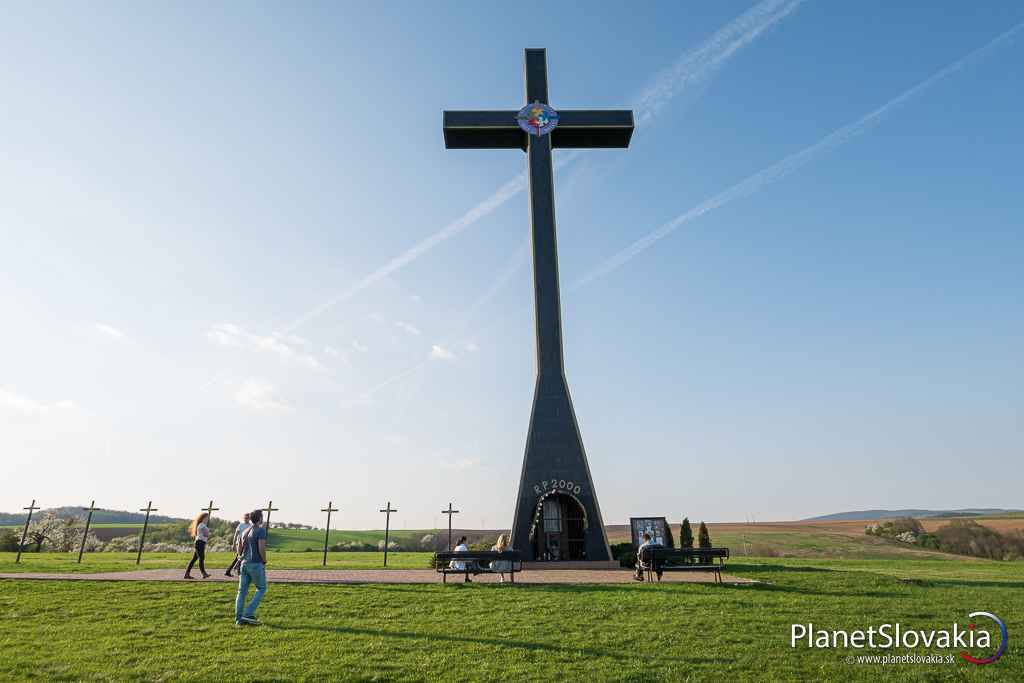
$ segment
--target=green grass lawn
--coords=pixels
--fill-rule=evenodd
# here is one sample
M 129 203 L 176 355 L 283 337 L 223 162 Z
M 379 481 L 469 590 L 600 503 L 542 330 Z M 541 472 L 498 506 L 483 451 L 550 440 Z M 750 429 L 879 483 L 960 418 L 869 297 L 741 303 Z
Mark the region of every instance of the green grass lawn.
M 136 553 L 86 553 L 81 564 L 77 564 L 77 551 L 70 553 L 23 553 L 20 563 L 15 563 L 16 554 L 8 552 L 0 553 L 0 572 L 89 573 L 130 570 L 181 567 L 183 572 L 192 555 L 181 553 L 143 553 L 141 565 L 135 566 Z M 327 568 L 340 569 L 372 569 L 383 568 L 383 552 L 340 552 L 328 554 Z M 268 566 L 274 568 L 301 569 L 316 569 L 322 567 L 322 553 L 277 552 L 272 550 L 268 552 Z M 389 552 L 388 557 L 388 569 L 429 569 L 432 553 L 420 552 Z M 227 552 L 207 553 L 207 571 L 224 570 L 231 562 L 232 554 Z
M 0 581 L 0 680 L 518 680 L 831 680 L 1024 681 L 1024 664 L 1017 634 L 1024 632 L 1024 563 L 966 562 L 935 560 L 819 560 L 773 559 L 736 562 L 729 571 L 761 581 L 756 585 L 648 584 L 604 586 L 398 585 L 329 586 L 272 584 L 260 613 L 264 626 L 236 628 L 232 621 L 233 585 L 211 584 Z M 955 664 L 853 665 L 845 657 L 865 651 L 790 649 L 790 624 L 811 622 L 826 629 L 859 629 L 894 621 L 913 629 L 947 628 L 976 610 L 991 611 L 1005 619 L 1011 638 L 1007 654 L 995 664 L 980 668 L 958 660 Z
M 323 550 L 324 530 L 294 529 L 271 529 L 269 535 L 269 544 L 272 549 L 287 551 Z M 376 547 L 384 538 L 386 533 L 382 530 L 331 530 L 329 544 L 354 542 L 371 544 Z M 404 543 L 412 541 L 418 542 L 425 534 L 436 534 L 441 533 L 436 531 L 416 530 L 390 530 L 389 540 Z

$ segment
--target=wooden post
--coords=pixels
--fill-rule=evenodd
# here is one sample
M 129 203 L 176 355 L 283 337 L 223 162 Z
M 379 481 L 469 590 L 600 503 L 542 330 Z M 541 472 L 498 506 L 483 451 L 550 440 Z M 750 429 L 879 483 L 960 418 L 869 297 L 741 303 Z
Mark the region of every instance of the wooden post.
M 208 517 L 207 524 L 209 525 L 212 521 L 212 511 L 220 511 L 220 508 L 214 507 L 212 498 L 208 504 L 207 508 L 201 508 L 201 511 L 207 512 Z
M 28 512 L 28 513 L 23 531 L 16 558 L 16 563 L 20 563 L 20 559 L 27 534 L 33 511 L 41 509 L 40 507 L 35 506 L 35 498 L 30 505 L 30 506 L 22 508 Z
M 441 513 L 448 516 L 448 551 L 452 551 L 452 515 L 459 513 L 461 511 L 452 509 L 452 503 L 450 502 L 447 510 L 442 510 Z
M 331 513 L 339 510 L 332 507 L 332 501 L 329 501 L 327 508 L 320 510 L 323 512 L 327 512 L 327 521 L 325 533 L 323 560 L 323 566 L 326 566 L 327 554 L 328 550 Z
M 387 561 L 389 537 L 389 527 L 390 513 L 399 511 L 396 509 L 392 509 L 389 501 L 388 501 L 385 509 L 381 509 L 379 512 L 386 513 L 386 525 L 384 545 L 384 567 L 387 567 Z
M 144 521 L 144 525 L 140 536 L 139 545 L 136 564 L 139 565 L 141 560 L 141 555 L 143 551 L 145 538 L 148 527 L 148 522 L 151 512 L 158 510 L 151 507 L 152 501 L 148 501 L 146 509 L 140 509 L 140 512 L 144 512 L 146 513 Z M 211 508 L 212 506 L 212 500 L 211 502 Z
M 268 502 L 268 506 L 263 509 L 266 513 L 266 518 L 265 520 L 267 533 L 269 538 L 271 512 L 280 510 L 272 507 L 272 500 Z
M 95 508 L 95 500 L 93 500 L 88 508 L 83 508 L 83 511 L 88 511 L 87 519 L 78 557 L 78 564 L 81 564 L 88 533 L 91 525 L 91 520 L 93 513 L 97 508 Z

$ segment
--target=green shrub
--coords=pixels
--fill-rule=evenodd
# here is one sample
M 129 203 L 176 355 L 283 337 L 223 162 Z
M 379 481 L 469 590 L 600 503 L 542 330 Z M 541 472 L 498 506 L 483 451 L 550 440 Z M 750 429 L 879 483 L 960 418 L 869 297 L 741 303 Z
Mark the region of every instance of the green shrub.
M 680 548 L 693 548 L 694 538 L 690 523 L 687 517 L 684 517 L 681 525 L 680 534 L 681 539 L 680 544 Z
M 18 533 L 10 529 L 0 530 L 0 552 L 15 552 L 18 550 L 18 546 L 20 539 Z
M 631 542 L 626 542 L 609 545 L 614 559 L 619 561 L 620 566 L 632 568 L 635 566 L 636 558 L 636 550 Z
M 698 544 L 700 548 L 713 548 L 709 533 L 704 521 L 701 521 L 698 534 Z

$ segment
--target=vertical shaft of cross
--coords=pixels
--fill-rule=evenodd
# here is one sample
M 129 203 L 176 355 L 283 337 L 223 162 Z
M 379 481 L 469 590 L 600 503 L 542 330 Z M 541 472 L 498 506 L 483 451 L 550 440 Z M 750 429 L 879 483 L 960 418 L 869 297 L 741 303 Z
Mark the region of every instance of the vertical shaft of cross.
M 158 510 L 152 507 L 152 501 L 148 501 L 146 509 L 140 509 L 140 512 L 145 512 L 144 524 L 140 536 L 136 565 L 140 564 L 142 554 L 147 530 L 148 528 L 148 522 L 151 512 Z
M 328 506 L 320 511 L 327 512 L 327 519 L 325 533 L 323 557 L 323 566 L 326 566 L 329 541 L 329 537 L 331 517 L 331 513 L 339 509 L 333 508 L 332 501 L 329 501 Z
M 273 508 L 272 500 L 268 502 L 268 506 L 262 510 L 266 511 L 265 527 L 269 537 L 270 524 L 271 512 L 280 510 L 277 508 Z
M 78 564 L 81 564 L 83 554 L 91 524 L 91 519 L 94 511 L 96 510 L 95 505 L 95 500 L 93 500 L 88 508 L 83 508 L 83 511 L 87 511 L 88 514 L 78 556 Z
M 387 567 L 387 562 L 389 539 L 390 513 L 397 512 L 397 509 L 392 509 L 391 506 L 390 501 L 388 501 L 385 509 L 381 509 L 379 512 L 386 513 L 386 523 L 384 545 L 384 567 Z
M 36 499 L 33 499 L 29 507 L 22 508 L 28 512 L 18 548 L 16 559 L 16 563 L 20 563 L 20 557 L 21 557 L 27 535 L 27 531 L 29 527 L 33 512 L 42 508 L 35 506 Z
M 447 546 L 449 552 L 452 548 L 452 516 L 459 513 L 459 510 L 454 510 L 451 502 L 450 502 L 447 510 L 442 510 L 441 513 L 448 516 L 448 542 Z
M 563 363 L 562 340 L 555 220 L 551 135 L 529 135 L 528 152 L 530 210 L 532 235 L 538 374 L 540 379 L 549 378 L 561 380 Z M 528 103 L 536 101 L 548 104 L 546 54 L 543 49 L 527 49 L 525 55 L 526 98 Z

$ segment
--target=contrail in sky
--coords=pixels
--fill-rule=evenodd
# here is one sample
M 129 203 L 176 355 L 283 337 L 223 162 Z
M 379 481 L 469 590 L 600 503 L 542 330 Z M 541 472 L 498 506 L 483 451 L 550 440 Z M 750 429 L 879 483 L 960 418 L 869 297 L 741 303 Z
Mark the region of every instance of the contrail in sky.
M 685 53 L 671 66 L 655 76 L 648 87 L 642 92 L 635 106 L 635 116 L 638 127 L 655 118 L 668 102 L 690 87 L 703 85 L 733 55 L 797 9 L 804 0 L 764 0 L 720 29 L 708 39 L 693 49 Z
M 652 120 L 670 100 L 694 85 L 703 85 L 732 56 L 796 9 L 804 0 L 765 0 L 724 26 L 695 48 L 686 52 L 675 64 L 655 77 L 652 83 L 641 95 L 636 106 L 638 124 Z M 525 172 L 518 175 L 463 215 L 324 302 L 295 319 L 277 332 L 281 334 L 291 333 L 336 305 L 345 301 L 412 262 L 441 243 L 461 233 L 523 191 L 527 184 Z M 576 151 L 556 157 L 556 168 L 566 165 L 577 157 Z
M 684 225 L 735 200 L 751 195 L 767 185 L 785 177 L 821 155 L 832 150 L 866 131 L 890 111 L 926 89 L 970 64 L 983 60 L 1004 43 L 1010 39 L 1024 27 L 1023 21 L 988 43 L 942 69 L 861 118 L 836 130 L 812 145 L 788 156 L 772 165 L 755 173 L 732 187 L 710 198 L 637 240 L 572 283 L 570 291 L 581 288 L 617 269 L 639 254 Z

